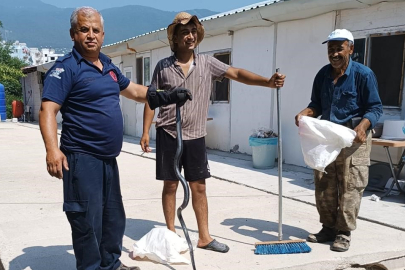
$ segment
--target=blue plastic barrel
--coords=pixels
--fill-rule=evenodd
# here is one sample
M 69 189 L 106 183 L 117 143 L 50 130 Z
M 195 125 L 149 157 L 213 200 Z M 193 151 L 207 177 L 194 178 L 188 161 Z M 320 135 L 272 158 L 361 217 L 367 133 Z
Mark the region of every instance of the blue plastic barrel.
M 5 122 L 7 117 L 6 114 L 6 103 L 5 90 L 4 86 L 0 83 L 0 118 L 2 122 Z
M 275 165 L 275 160 L 277 156 L 278 139 L 277 137 L 267 138 L 261 138 L 249 137 L 249 145 L 252 146 L 252 153 L 253 167 L 259 169 L 264 169 L 273 168 Z

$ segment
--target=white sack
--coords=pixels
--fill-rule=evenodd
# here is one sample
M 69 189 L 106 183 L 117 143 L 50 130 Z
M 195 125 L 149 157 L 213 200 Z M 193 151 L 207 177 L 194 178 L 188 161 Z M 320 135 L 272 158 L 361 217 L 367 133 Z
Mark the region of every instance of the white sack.
M 166 228 L 154 228 L 133 245 L 133 258 L 138 257 L 142 258 L 146 257 L 151 260 L 162 264 L 166 264 L 181 263 L 190 264 L 190 261 L 179 254 L 188 250 L 188 245 L 186 239 L 182 238 L 175 233 L 171 231 Z
M 306 164 L 310 167 L 319 171 L 325 172 L 325 168 L 337 158 L 342 148 L 349 147 L 352 145 L 353 141 L 356 136 L 356 132 L 344 126 L 327 121 L 305 116 L 302 116 L 299 121 L 299 132 L 303 156 Z

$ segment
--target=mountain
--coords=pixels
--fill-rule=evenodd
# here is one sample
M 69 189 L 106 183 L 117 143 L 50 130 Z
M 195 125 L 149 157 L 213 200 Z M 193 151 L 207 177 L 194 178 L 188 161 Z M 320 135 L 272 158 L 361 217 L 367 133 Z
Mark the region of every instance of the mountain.
M 69 35 L 70 21 L 70 16 L 74 9 L 72 8 L 59 8 L 52 5 L 43 3 L 39 0 L 0 0 L 0 20 L 3 24 L 2 35 L 3 39 L 12 40 L 18 40 L 27 44 L 28 47 L 43 47 L 52 48 L 59 52 L 70 50 L 72 43 Z M 105 9 L 101 11 L 104 19 L 105 36 L 104 45 L 109 44 L 126 39 L 155 30 L 166 27 L 171 23 L 177 12 L 164 11 L 144 6 L 136 5 L 131 5 L 127 6 Z M 195 14 L 200 18 L 215 14 L 219 12 L 203 9 L 187 10 L 191 14 Z
M 136 5 L 115 8 L 105 9 L 101 11 L 104 18 L 105 30 L 105 39 L 104 44 L 108 44 L 129 38 L 155 30 L 166 27 L 171 23 L 178 12 L 174 12 L 164 11 L 148 7 Z M 195 14 L 200 18 L 212 15 L 218 13 L 213 11 L 197 9 L 199 10 L 192 10 L 186 11 L 191 14 Z

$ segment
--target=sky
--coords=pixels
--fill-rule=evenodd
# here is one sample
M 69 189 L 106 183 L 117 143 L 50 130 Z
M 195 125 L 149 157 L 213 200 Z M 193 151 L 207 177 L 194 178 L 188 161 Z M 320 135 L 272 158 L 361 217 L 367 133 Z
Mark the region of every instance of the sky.
M 194 9 L 208 9 L 212 11 L 223 12 L 228 11 L 264 1 L 262 0 L 192 0 L 176 0 L 172 1 L 166 0 L 151 0 L 147 1 L 143 0 L 41 0 L 42 2 L 63 8 L 70 8 L 82 6 L 91 6 L 99 10 L 112 7 L 118 7 L 128 5 L 142 5 L 166 11 L 178 11 Z

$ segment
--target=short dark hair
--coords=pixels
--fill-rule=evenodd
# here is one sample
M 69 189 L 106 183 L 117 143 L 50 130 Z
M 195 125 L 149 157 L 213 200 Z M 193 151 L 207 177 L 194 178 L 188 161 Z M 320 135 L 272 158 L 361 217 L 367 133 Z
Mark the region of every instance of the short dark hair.
M 180 26 L 184 25 L 182 24 L 180 24 L 180 23 L 176 25 L 174 30 L 173 32 L 173 36 L 179 34 L 177 33 L 179 30 Z M 186 26 L 192 24 L 196 26 L 194 22 L 191 20 L 186 24 L 183 26 Z
M 172 38 L 173 40 L 173 37 L 178 35 L 178 32 L 180 28 L 180 26 L 182 26 L 183 24 L 180 23 L 176 25 L 173 32 Z M 191 20 L 186 24 L 183 26 L 186 26 L 192 24 L 196 26 L 194 22 Z M 177 50 L 176 46 L 177 48 L 177 44 L 175 43 L 173 43 L 174 49 L 175 52 Z

